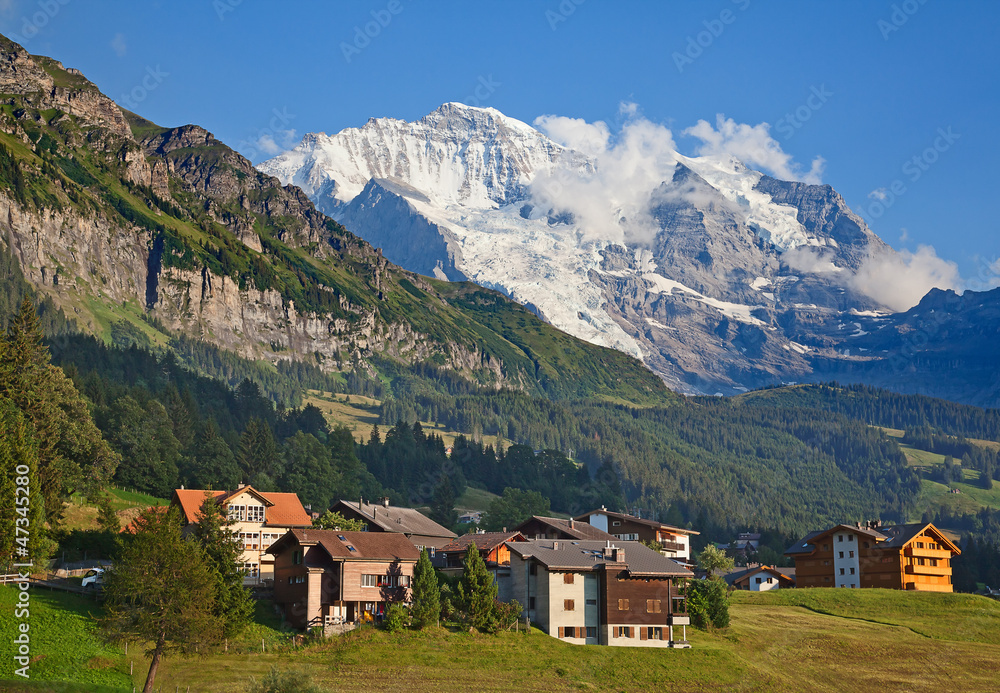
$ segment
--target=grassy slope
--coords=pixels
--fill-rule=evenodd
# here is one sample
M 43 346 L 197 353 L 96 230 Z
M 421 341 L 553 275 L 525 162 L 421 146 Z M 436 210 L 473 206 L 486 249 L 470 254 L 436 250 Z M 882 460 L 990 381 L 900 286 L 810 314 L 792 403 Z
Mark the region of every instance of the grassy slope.
M 723 633 L 689 632 L 694 648 L 676 651 L 633 648 L 582 647 L 565 644 L 538 632 L 491 637 L 440 630 L 392 635 L 370 629 L 299 650 L 286 650 L 261 654 L 231 654 L 192 659 L 166 658 L 157 681 L 162 690 L 232 691 L 244 688 L 248 677 L 264 675 L 271 666 L 305 669 L 318 683 L 336 691 L 550 691 L 583 690 L 763 691 L 800 690 L 839 692 L 847 690 L 926 691 L 938 690 L 993 691 L 1000 676 L 1000 603 L 969 595 L 925 594 L 872 590 L 857 591 L 815 589 L 733 595 L 732 626 Z M 73 623 L 89 601 L 34 592 L 33 623 L 39 634 L 37 653 L 57 664 L 41 639 L 43 629 L 59 630 L 63 619 Z M 51 669 L 66 677 L 94 676 L 93 671 L 68 663 L 94 656 L 94 636 L 84 628 L 75 630 L 79 653 L 63 652 L 64 669 Z M 107 671 L 127 671 L 127 661 L 120 652 L 106 651 L 112 662 Z M 145 676 L 145 664 L 137 658 L 133 679 L 139 686 Z M 254 638 L 278 634 L 264 624 L 255 627 Z

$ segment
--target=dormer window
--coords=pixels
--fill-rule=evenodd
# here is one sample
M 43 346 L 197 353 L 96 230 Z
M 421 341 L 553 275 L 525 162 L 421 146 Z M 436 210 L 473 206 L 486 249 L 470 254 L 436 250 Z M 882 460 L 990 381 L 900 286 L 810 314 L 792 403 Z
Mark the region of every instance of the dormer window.
M 265 522 L 265 510 L 264 506 L 247 506 L 246 511 L 246 521 L 250 522 L 261 523 Z

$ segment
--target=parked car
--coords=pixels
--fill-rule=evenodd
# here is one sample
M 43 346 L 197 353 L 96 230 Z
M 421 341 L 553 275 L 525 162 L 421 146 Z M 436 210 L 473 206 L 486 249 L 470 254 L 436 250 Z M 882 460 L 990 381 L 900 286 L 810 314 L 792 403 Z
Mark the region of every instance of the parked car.
M 103 578 L 105 570 L 101 568 L 95 568 L 88 571 L 84 576 L 82 582 L 82 587 L 86 589 L 99 589 L 103 587 Z

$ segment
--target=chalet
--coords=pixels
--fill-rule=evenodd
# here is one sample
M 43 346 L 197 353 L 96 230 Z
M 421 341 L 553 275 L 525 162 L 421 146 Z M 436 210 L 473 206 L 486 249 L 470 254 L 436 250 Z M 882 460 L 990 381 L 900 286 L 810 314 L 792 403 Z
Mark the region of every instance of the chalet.
M 577 521 L 573 518 L 567 519 L 539 516 L 533 516 L 513 529 L 519 532 L 527 539 L 554 539 L 577 540 L 608 541 L 617 540 L 614 536 L 586 522 Z
M 524 614 L 550 635 L 574 644 L 595 644 L 617 646 L 688 647 L 685 628 L 689 623 L 685 599 L 680 590 L 680 582 L 693 576 L 689 569 L 637 542 L 544 540 L 507 543 L 510 554 L 511 596 L 524 605 Z
M 188 489 L 179 489 L 174 491 L 171 504 L 179 507 L 186 524 L 198 522 L 202 505 L 208 493 L 213 498 L 216 504 L 225 507 L 229 519 L 236 521 L 231 530 L 239 536 L 244 549 L 242 559 L 247 583 L 273 579 L 273 558 L 266 553 L 268 547 L 290 529 L 308 527 L 313 523 L 295 493 L 281 493 L 261 492 L 248 485 L 241 485 L 232 492 Z
M 585 522 L 606 532 L 621 541 L 655 542 L 659 544 L 661 553 L 666 557 L 687 563 L 691 561 L 690 546 L 690 536 L 700 534 L 696 531 L 676 527 L 658 522 L 626 514 L 609 511 L 603 507 L 577 517 L 576 521 Z
M 267 550 L 274 558 L 274 599 L 289 624 L 297 628 L 321 626 L 327 631 L 349 629 L 351 625 L 372 620 L 384 614 L 387 605 L 392 602 L 404 602 L 410 600 L 410 584 L 419 552 L 403 534 L 386 532 L 342 532 L 333 530 L 295 529 L 288 532 Z
M 329 510 L 339 513 L 348 519 L 354 519 L 365 523 L 365 531 L 399 533 L 405 535 L 417 549 L 441 547 L 455 539 L 457 535 L 414 509 L 392 506 L 386 497 L 376 503 L 341 500 L 332 506 Z
M 506 542 L 522 542 L 527 540 L 519 531 L 510 531 L 506 532 L 482 532 L 467 534 L 437 549 L 432 560 L 432 564 L 447 576 L 460 575 L 464 567 L 464 562 L 470 546 L 475 545 L 478 549 L 488 570 L 493 576 L 498 585 L 498 600 L 507 601 L 513 598 L 509 593 L 510 581 L 510 552 Z
M 795 587 L 794 569 L 786 568 L 781 569 L 765 565 L 759 565 L 754 567 L 736 570 L 724 576 L 725 581 L 733 590 L 762 591 L 769 591 L 775 589 Z
M 924 591 L 952 592 L 952 559 L 961 553 L 957 546 L 932 524 L 920 523 L 883 527 L 877 520 L 864 524 L 842 524 L 826 530 L 811 532 L 784 553 L 795 560 L 797 587 L 844 587 L 853 588 L 872 587 Z

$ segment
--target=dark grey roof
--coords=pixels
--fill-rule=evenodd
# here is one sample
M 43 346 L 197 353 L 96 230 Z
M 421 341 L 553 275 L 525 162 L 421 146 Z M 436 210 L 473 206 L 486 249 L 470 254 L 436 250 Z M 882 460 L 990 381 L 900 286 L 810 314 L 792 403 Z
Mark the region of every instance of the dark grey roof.
M 903 546 L 926 527 L 928 523 L 911 523 L 911 524 L 888 526 L 880 527 L 879 532 L 886 536 L 886 541 L 878 543 L 878 548 L 898 548 Z
M 794 568 L 777 568 L 770 566 L 764 566 L 758 565 L 751 568 L 739 569 L 734 570 L 724 575 L 723 578 L 730 586 L 741 579 L 759 572 L 764 572 L 778 576 L 782 576 L 794 581 L 795 577 L 795 573 Z
M 369 503 L 361 504 L 356 501 L 339 500 L 339 503 L 358 513 L 385 531 L 414 535 L 450 538 L 455 538 L 457 535 L 424 515 L 415 509 L 392 506 L 386 507 L 380 504 Z M 332 509 L 336 511 L 336 504 Z
M 510 550 L 522 557 L 532 557 L 540 563 L 551 569 L 592 570 L 602 566 L 620 566 L 621 563 L 605 558 L 604 550 L 608 545 L 609 541 L 567 540 L 538 539 L 521 542 L 508 542 L 507 545 Z M 624 568 L 631 574 L 670 577 L 692 577 L 693 573 L 686 567 L 638 542 L 616 541 L 610 545 L 624 550 Z
M 646 519 L 623 513 L 611 511 L 601 508 L 589 512 L 575 517 L 576 521 L 587 522 L 591 514 L 603 514 L 608 517 L 645 525 L 653 528 L 664 529 L 685 534 L 696 535 L 701 534 L 696 531 L 678 527 L 652 520 Z
M 805 537 L 794 544 L 785 551 L 785 555 L 806 554 L 811 553 L 815 548 L 810 542 L 816 537 L 826 532 L 823 530 L 821 531 L 813 531 L 807 534 Z

